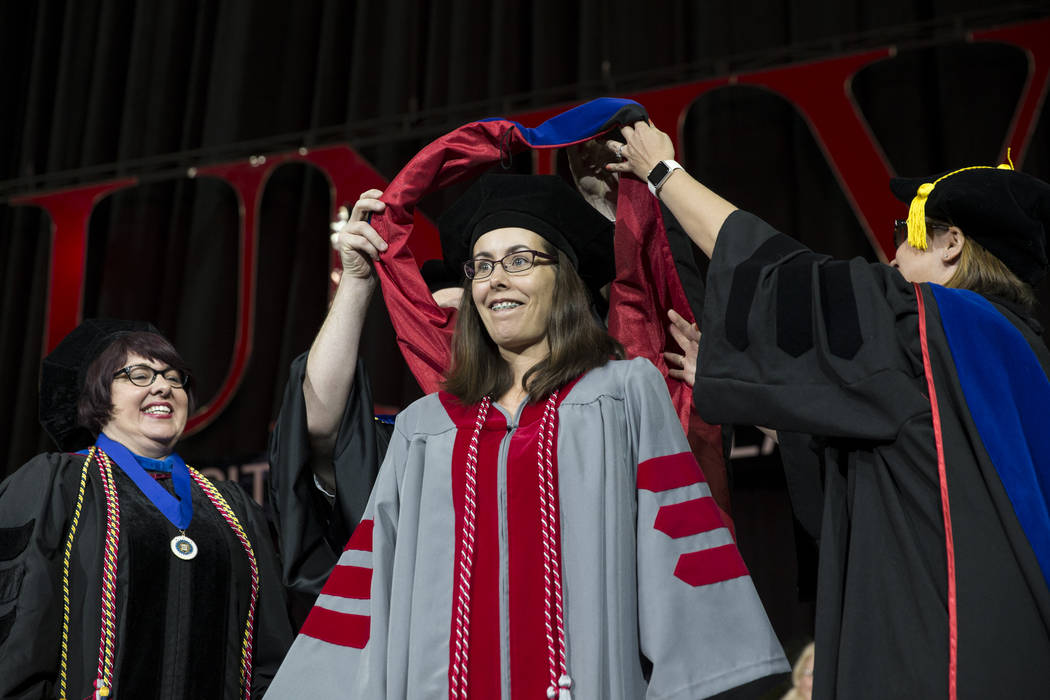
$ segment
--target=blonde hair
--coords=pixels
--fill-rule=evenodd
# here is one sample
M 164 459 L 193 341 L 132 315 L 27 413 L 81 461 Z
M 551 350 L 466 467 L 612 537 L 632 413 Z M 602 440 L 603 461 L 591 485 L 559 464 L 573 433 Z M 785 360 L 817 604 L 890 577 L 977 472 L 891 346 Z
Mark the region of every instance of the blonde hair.
M 971 290 L 983 296 L 999 299 L 1018 306 L 1028 313 L 1035 308 L 1036 300 L 1032 287 L 1020 279 L 999 259 L 970 237 L 965 237 L 958 265 L 953 275 L 946 283 L 947 287 Z
M 799 655 L 794 665 L 792 672 L 792 680 L 793 686 L 780 700 L 802 700 L 804 697 L 799 690 L 800 682 L 805 670 L 806 662 L 814 658 L 815 654 L 815 642 L 810 642 L 802 651 Z

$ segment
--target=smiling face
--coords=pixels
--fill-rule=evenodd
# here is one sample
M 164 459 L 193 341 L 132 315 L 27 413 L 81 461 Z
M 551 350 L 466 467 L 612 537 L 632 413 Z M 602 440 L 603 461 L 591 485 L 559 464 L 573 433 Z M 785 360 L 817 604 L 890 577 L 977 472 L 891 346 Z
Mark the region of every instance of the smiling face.
M 141 387 L 134 384 L 122 373 L 112 380 L 111 390 L 112 416 L 102 429 L 107 436 L 122 444 L 134 453 L 145 457 L 162 458 L 171 453 L 185 427 L 188 415 L 188 397 L 185 389 L 172 387 L 162 375 L 158 375 L 150 386 Z M 167 364 L 145 358 L 135 353 L 130 353 L 122 366 L 144 365 L 160 371 L 169 368 Z
M 547 327 L 551 311 L 556 267 L 538 258 L 535 265 L 525 272 L 509 274 L 498 263 L 488 278 L 471 283 L 471 292 L 473 301 L 485 328 L 502 353 L 529 354 L 541 359 L 548 354 Z M 479 238 L 473 249 L 472 257 L 499 260 L 511 253 L 522 250 L 550 251 L 550 247 L 541 236 L 524 228 L 500 228 L 486 233 Z

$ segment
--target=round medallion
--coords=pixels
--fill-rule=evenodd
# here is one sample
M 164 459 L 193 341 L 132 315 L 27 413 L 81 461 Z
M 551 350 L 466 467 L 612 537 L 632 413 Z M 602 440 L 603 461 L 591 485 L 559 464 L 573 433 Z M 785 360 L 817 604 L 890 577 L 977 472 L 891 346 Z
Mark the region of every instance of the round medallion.
M 175 556 L 184 560 L 192 560 L 197 554 L 197 546 L 193 540 L 183 534 L 181 534 L 171 539 L 171 549 Z

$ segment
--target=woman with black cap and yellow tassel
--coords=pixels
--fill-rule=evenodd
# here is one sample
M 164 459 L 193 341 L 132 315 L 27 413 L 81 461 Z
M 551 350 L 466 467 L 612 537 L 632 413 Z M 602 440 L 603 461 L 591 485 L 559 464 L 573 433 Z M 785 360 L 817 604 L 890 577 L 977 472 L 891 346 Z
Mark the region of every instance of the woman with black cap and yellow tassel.
M 189 466 L 174 451 L 194 404 L 187 366 L 171 343 L 147 323 L 96 319 L 78 325 L 43 362 L 40 404 L 41 423 L 63 452 L 38 455 L 0 485 L 0 698 L 204 698 L 245 699 L 262 696 L 292 638 L 277 561 L 261 509 L 234 482 L 213 483 Z
M 820 544 L 814 698 L 931 698 L 1044 697 L 1050 684 L 1050 442 L 1050 357 L 1031 314 L 1032 286 L 1047 273 L 1050 186 L 1009 166 L 962 168 L 936 177 L 892 180 L 892 191 L 911 207 L 907 221 L 898 223 L 899 247 L 892 265 L 833 260 L 814 253 L 713 193 L 680 169 L 669 138 L 649 123 L 623 129 L 626 143 L 610 144 L 624 159 L 609 169 L 644 177 L 710 260 L 694 399 L 701 416 L 709 422 L 760 424 L 780 431 L 793 502 L 818 514 L 811 524 Z

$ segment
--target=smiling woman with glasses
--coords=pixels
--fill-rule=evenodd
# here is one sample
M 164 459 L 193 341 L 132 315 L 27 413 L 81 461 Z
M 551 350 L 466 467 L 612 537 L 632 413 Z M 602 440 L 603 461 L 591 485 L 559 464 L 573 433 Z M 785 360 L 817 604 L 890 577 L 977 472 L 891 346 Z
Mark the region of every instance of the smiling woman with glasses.
M 44 361 L 41 383 L 41 422 L 63 452 L 38 455 L 0 486 L 0 559 L 11 565 L 0 570 L 0 590 L 17 591 L 13 599 L 0 601 L 0 697 L 53 697 L 248 698 L 265 690 L 291 638 L 279 570 L 262 511 L 235 482 L 213 482 L 186 464 L 175 451 L 195 402 L 188 367 L 170 342 L 146 323 L 90 319 L 71 332 Z
M 613 278 L 613 226 L 557 176 L 483 176 L 439 219 L 443 251 L 460 250 L 465 279 L 452 344 L 452 362 L 442 391 L 428 395 L 401 412 L 363 517 L 270 689 L 279 697 L 435 698 L 441 697 L 635 700 L 642 697 L 707 697 L 788 667 L 730 533 L 722 522 L 684 435 L 661 374 L 646 358 L 628 360 L 591 308 L 599 289 Z

